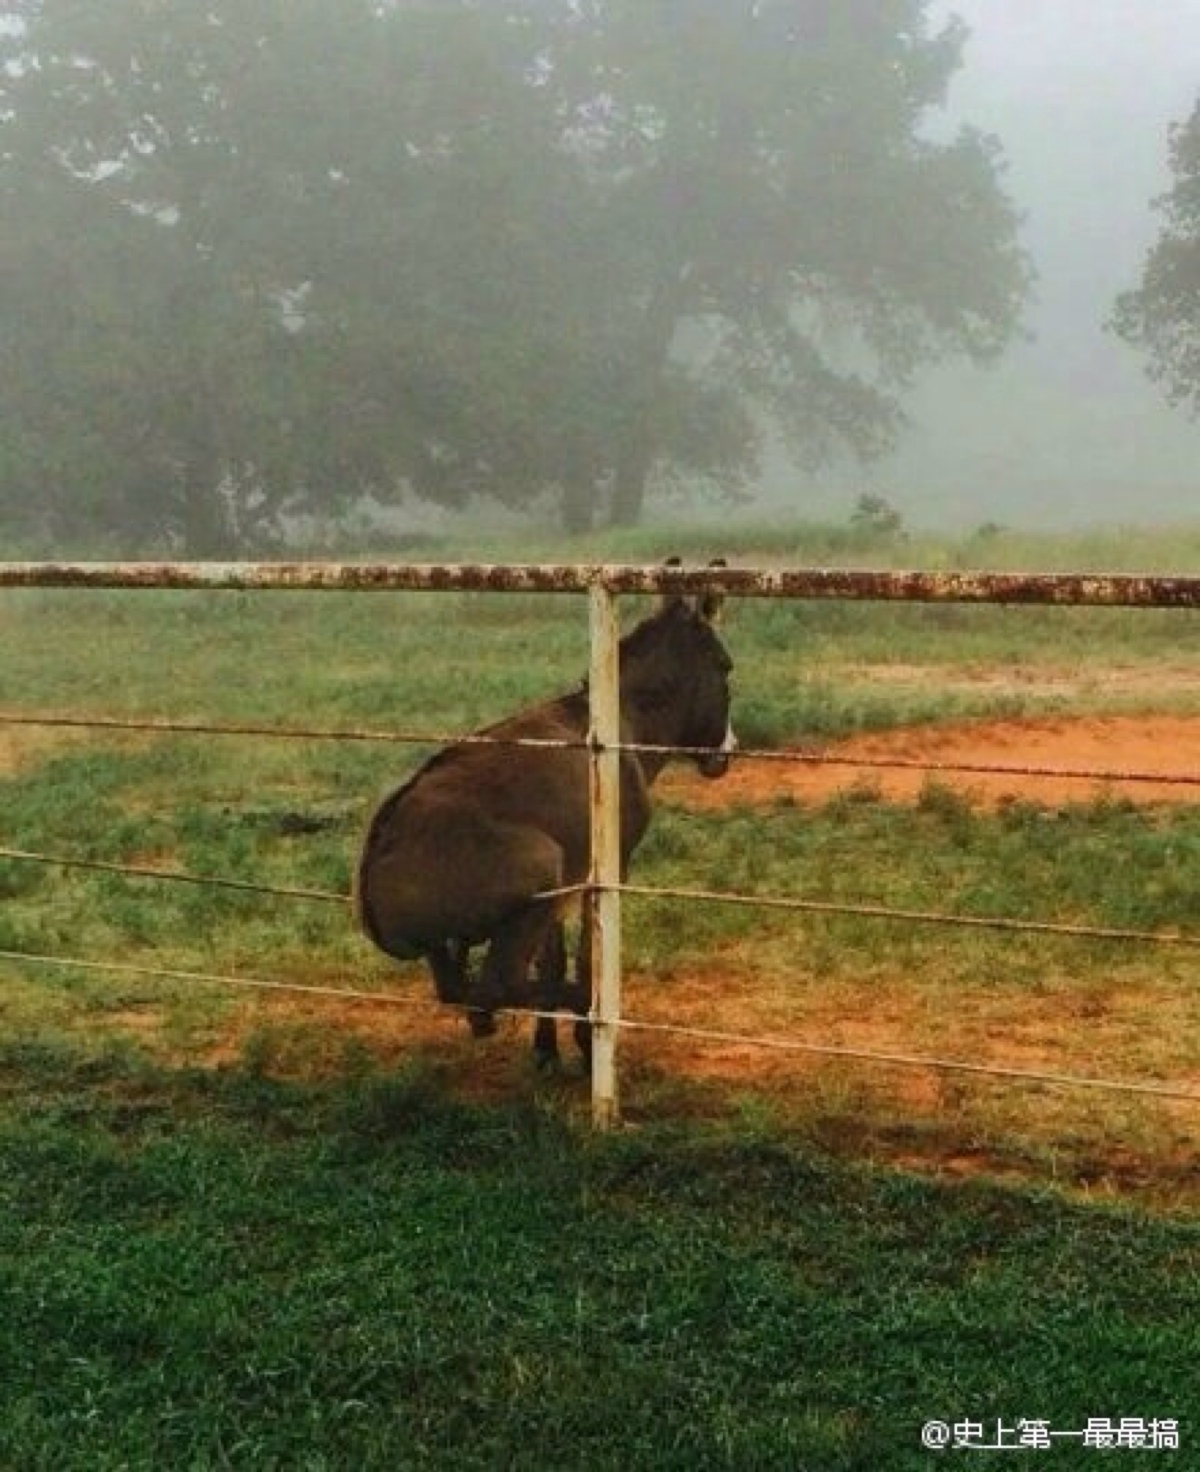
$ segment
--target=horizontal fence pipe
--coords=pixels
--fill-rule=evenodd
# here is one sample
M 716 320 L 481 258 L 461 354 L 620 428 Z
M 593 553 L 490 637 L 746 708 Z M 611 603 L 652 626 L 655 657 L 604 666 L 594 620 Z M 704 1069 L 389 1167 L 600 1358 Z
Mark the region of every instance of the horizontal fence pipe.
M 886 1052 L 772 1036 L 750 1035 L 688 1025 L 646 1021 L 623 1017 L 613 1022 L 620 1029 L 692 1039 L 703 1044 L 750 1047 L 871 1063 L 898 1068 L 965 1073 L 1044 1085 L 1148 1096 L 1173 1101 L 1200 1104 L 1200 1093 L 1163 1084 L 1106 1079 L 949 1059 L 926 1055 Z M 96 961 L 0 949 L 0 960 L 26 965 L 204 984 L 269 993 L 299 994 L 318 1000 L 405 1007 L 430 1006 L 423 998 L 337 987 L 147 966 L 134 963 Z M 595 1017 L 562 1010 L 503 1008 L 509 1016 L 534 1019 L 547 1018 L 560 1021 L 592 1021 Z M 459 1012 L 471 1010 L 463 1004 L 438 1004 Z
M 718 593 L 734 597 L 768 597 L 945 603 L 1200 608 L 1200 578 L 1192 576 L 1146 576 L 1125 574 L 990 572 L 779 567 L 694 568 L 619 564 L 440 564 L 304 562 L 46 562 L 0 562 L 0 588 L 74 588 L 150 590 L 407 591 L 540 593 L 582 593 L 599 584 L 613 594 Z
M 820 915 L 853 917 L 909 923 L 993 930 L 1099 940 L 1200 947 L 1200 937 L 1178 932 L 1149 931 L 1004 917 L 971 916 L 869 905 L 803 899 L 785 896 L 752 895 L 721 891 L 622 884 L 618 887 L 623 894 L 644 898 L 698 901 Z

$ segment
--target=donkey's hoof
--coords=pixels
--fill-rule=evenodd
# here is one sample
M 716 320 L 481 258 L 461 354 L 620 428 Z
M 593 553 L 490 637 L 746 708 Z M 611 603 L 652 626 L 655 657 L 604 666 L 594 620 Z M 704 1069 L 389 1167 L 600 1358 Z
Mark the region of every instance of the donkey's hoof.
M 485 1038 L 494 1035 L 497 1029 L 497 1023 L 494 1013 L 477 1009 L 470 1009 L 467 1014 L 467 1019 L 472 1035 L 477 1039 Z

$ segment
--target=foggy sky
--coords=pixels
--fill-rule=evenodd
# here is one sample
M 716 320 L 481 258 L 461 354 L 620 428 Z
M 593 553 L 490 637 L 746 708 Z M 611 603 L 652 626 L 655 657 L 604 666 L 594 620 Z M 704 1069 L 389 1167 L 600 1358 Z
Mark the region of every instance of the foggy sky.
M 1158 390 L 1145 379 L 1143 358 L 1102 328 L 1117 293 L 1137 284 L 1141 263 L 1159 228 L 1149 202 L 1168 187 L 1168 124 L 1188 116 L 1200 90 L 1200 0 L 937 0 L 933 14 L 960 14 L 972 30 L 964 67 L 951 91 L 950 116 L 999 135 L 1009 164 L 1005 185 L 1027 216 L 1023 237 L 1040 275 L 1025 323 L 1034 341 L 1016 346 L 990 371 L 957 364 L 930 374 L 908 406 L 915 426 L 898 453 L 864 475 L 847 466 L 823 479 L 828 491 L 844 496 L 867 487 L 885 493 L 915 519 L 1049 524 L 1200 516 L 1200 423 L 1166 406 Z

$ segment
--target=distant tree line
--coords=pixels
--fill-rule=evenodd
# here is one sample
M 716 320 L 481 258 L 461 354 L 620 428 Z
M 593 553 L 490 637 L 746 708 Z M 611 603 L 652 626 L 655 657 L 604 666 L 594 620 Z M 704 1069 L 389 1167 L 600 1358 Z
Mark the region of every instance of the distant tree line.
M 1173 187 L 1155 203 L 1163 223 L 1157 239 L 1148 255 L 1138 287 L 1119 297 L 1112 323 L 1124 339 L 1148 352 L 1150 376 L 1162 385 L 1169 399 L 1200 416 L 1200 96 L 1189 118 L 1171 126 L 1168 152 Z
M 553 500 L 567 529 L 638 519 L 648 493 L 680 480 L 734 493 L 753 476 L 766 437 L 780 437 L 799 461 L 814 466 L 845 450 L 867 458 L 891 446 L 902 426 L 902 394 L 920 365 L 954 354 L 982 361 L 1001 352 L 1018 323 L 1030 276 L 995 141 L 971 129 L 943 138 L 928 126 L 963 58 L 963 26 L 931 21 L 929 0 L 338 0 L 0 1 L 0 527 L 29 546 L 104 543 L 123 550 L 182 549 L 199 557 L 269 547 L 295 514 L 334 518 L 366 497 L 463 505 L 480 496 L 515 508 Z

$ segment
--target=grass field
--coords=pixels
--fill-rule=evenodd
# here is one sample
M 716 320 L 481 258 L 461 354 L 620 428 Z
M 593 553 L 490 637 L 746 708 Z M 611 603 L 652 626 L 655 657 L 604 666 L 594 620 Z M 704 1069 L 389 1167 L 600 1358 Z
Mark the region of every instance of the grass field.
M 0 1468 L 684 1467 L 923 1468 L 923 1421 L 1042 1419 L 1075 1431 L 1094 1416 L 1179 1419 L 1186 1458 L 1200 1431 L 1193 1358 L 1200 1291 L 1200 1109 L 1183 1103 L 1038 1088 L 633 1034 L 623 1045 L 628 1135 L 591 1139 L 581 1080 L 535 1078 L 514 1023 L 481 1048 L 428 1003 L 425 978 L 371 954 L 338 908 L 0 860 L 0 948 L 389 993 L 396 1005 L 363 1005 L 0 962 Z M 1200 967 L 1192 950 L 639 902 L 626 906 L 629 1013 L 647 1019 L 1200 1088 Z M 577 681 L 587 665 L 584 605 L 567 597 L 26 593 L 0 595 L 0 709 L 457 732 Z M 1200 810 L 1194 802 L 1135 804 L 1119 793 L 981 806 L 935 783 L 907 805 L 884 801 L 869 781 L 816 802 L 777 799 L 707 808 L 673 782 L 636 866 L 641 881 L 1194 934 L 1200 915 Z M 729 613 L 742 741 L 821 743 L 928 722 L 1200 714 L 1197 613 L 748 603 Z M 352 743 L 87 733 L 0 726 L 0 846 L 342 891 L 369 806 L 428 749 Z M 656 532 L 569 547 L 463 544 L 422 549 L 421 557 L 654 559 L 667 550 L 737 560 L 1197 572 L 1197 531 L 1035 541 L 994 532 L 957 543 L 874 541 L 859 528 L 747 528 L 731 534 Z M 1121 1450 L 1120 1466 L 1160 1466 L 1170 1454 Z M 1046 1457 L 1064 1467 L 1102 1456 L 1064 1445 Z M 1165 753 L 1195 771 L 1200 752 Z
M 1078 1433 L 1091 1417 L 1178 1420 L 1182 1453 L 1121 1452 L 1120 1466 L 1184 1465 L 1199 1411 L 1194 1372 L 1200 1228 L 978 1184 L 952 1188 L 846 1164 L 745 1130 L 655 1128 L 600 1142 L 571 1131 L 545 1106 L 456 1104 L 420 1073 L 352 1073 L 326 1084 L 273 1082 L 243 1071 L 158 1073 L 115 1061 L 85 1065 L 43 1050 L 5 1058 L 0 1189 L 0 1465 L 19 1469 L 212 1468 L 800 1468 L 821 1472 L 928 1467 L 919 1432 L 926 1420 L 1040 1420 Z M 1053 1458 L 1062 1467 L 1091 1465 L 1077 1447 Z

